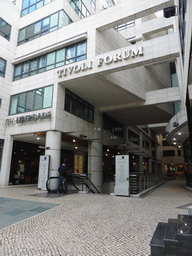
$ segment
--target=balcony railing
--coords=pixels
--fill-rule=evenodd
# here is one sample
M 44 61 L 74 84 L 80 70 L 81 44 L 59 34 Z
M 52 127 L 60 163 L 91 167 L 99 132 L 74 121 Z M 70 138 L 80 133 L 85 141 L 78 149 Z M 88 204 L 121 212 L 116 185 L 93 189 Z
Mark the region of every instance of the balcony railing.
M 154 186 L 160 183 L 165 180 L 165 175 L 161 173 L 142 173 L 137 172 L 133 173 L 130 173 L 130 194 L 137 194 Z

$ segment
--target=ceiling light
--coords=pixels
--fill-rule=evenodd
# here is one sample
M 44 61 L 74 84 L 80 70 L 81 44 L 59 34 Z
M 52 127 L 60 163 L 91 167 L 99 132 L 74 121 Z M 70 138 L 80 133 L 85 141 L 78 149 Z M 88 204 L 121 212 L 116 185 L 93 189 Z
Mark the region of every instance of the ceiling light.
M 78 149 L 77 145 L 76 147 L 75 145 L 75 149 Z
M 73 139 L 73 142 L 75 142 L 75 139 Z
M 177 138 L 173 138 L 174 142 L 176 139 Z
M 37 139 L 38 140 L 40 140 L 39 136 Z
M 172 143 L 175 145 L 176 145 L 176 142 Z
M 181 135 L 181 132 L 179 132 L 178 135 Z

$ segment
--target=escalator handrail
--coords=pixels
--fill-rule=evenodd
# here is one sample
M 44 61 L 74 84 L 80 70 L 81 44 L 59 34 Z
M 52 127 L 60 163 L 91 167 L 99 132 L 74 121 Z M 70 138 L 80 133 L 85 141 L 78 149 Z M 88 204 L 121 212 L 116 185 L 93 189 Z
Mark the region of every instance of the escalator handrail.
M 96 193 L 100 194 L 99 190 L 96 187 L 88 177 L 86 174 L 73 174 L 67 179 L 65 180 L 67 180 L 77 189 L 75 185 L 72 183 L 76 183 L 75 182 L 73 179 L 73 178 L 77 178 L 83 182 L 90 191 L 94 193 L 94 189 L 96 192 Z M 56 177 L 49 177 L 46 183 L 46 187 L 48 192 L 54 191 L 56 190 L 53 190 L 49 189 L 48 185 L 51 179 L 59 179 L 59 176 L 54 176 Z M 92 189 L 91 187 L 92 185 Z

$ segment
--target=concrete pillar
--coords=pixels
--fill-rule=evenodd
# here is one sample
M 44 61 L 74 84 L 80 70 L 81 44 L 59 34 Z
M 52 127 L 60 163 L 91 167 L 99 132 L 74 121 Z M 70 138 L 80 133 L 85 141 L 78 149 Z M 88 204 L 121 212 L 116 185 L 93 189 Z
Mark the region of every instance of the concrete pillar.
M 103 136 L 102 127 L 102 116 L 95 108 L 95 123 L 94 121 L 95 128 L 93 136 L 93 141 L 89 142 L 88 149 L 88 176 L 100 192 L 102 192 L 103 180 L 103 145 L 102 140 Z
M 97 142 L 93 141 L 95 142 L 90 142 L 88 148 L 88 175 L 91 180 L 100 192 L 102 192 L 103 178 L 103 147 L 102 143 Z
M 45 155 L 50 155 L 50 166 L 49 177 L 54 177 L 58 176 L 58 167 L 60 166 L 61 148 L 61 132 L 59 131 L 47 131 L 46 136 Z
M 0 173 L 0 185 L 1 185 L 5 186 L 9 184 L 10 169 L 12 157 L 13 141 L 13 137 L 8 135 L 4 141 L 3 152 L 2 157 L 2 161 Z

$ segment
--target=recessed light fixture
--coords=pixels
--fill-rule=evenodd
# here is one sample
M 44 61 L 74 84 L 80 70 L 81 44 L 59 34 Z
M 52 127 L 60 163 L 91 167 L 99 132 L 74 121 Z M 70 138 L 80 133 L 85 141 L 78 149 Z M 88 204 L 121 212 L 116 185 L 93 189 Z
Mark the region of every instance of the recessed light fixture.
M 109 149 L 107 149 L 107 152 L 109 152 Z
M 39 136 L 37 139 L 38 140 L 40 140 Z
M 172 143 L 175 145 L 176 145 L 176 142 Z
M 181 132 L 178 132 L 178 135 L 181 135 Z
M 177 138 L 173 138 L 174 142 L 176 139 Z
M 76 147 L 75 145 L 75 149 L 78 149 L 77 145 Z
M 75 139 L 73 139 L 73 142 L 75 142 Z

